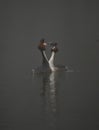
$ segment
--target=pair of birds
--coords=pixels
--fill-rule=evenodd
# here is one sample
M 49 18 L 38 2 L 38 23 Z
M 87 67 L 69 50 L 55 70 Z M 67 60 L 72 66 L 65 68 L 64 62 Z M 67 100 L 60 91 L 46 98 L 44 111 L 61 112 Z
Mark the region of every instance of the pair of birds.
M 54 43 L 47 43 L 46 44 L 45 39 L 41 39 L 39 44 L 38 48 L 40 51 L 42 55 L 42 69 L 47 71 L 51 70 L 49 71 L 54 72 L 60 70 L 67 70 L 67 67 L 62 65 L 57 65 L 57 67 L 54 63 L 55 55 L 58 51 L 57 43 L 56 42 Z M 46 50 L 46 46 L 47 46 L 50 45 L 51 49 L 51 57 L 50 57 L 48 61 L 48 59 L 45 52 Z

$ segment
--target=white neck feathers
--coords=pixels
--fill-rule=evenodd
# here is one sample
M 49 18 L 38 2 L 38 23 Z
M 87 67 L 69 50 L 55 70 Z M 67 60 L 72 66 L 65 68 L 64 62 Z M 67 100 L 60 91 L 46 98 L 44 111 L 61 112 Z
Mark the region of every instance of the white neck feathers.
M 55 71 L 54 59 L 55 57 L 55 52 L 52 52 L 52 54 L 49 60 L 49 65 L 51 70 L 54 71 Z

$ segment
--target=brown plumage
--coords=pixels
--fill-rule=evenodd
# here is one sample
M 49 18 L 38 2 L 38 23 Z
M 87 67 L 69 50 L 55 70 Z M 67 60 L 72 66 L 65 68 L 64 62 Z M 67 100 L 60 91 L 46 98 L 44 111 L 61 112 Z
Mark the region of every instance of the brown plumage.
M 38 49 L 42 51 L 46 49 L 45 46 L 46 46 L 45 43 L 45 39 L 42 38 L 40 41 L 39 46 L 38 44 Z

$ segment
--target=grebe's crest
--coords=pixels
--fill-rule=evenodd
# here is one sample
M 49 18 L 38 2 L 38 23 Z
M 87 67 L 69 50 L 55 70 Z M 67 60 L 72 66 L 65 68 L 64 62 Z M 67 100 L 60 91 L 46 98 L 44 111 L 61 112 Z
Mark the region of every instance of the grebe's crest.
M 54 53 L 58 52 L 57 44 L 59 43 L 54 42 L 56 43 L 53 43 L 51 44 L 52 48 L 51 47 L 51 52 L 56 52 Z
M 47 43 L 46 43 L 44 38 L 43 37 L 40 41 L 39 46 L 38 44 L 38 49 L 44 51 L 42 50 L 46 50 L 46 48 L 45 48 L 47 45 Z

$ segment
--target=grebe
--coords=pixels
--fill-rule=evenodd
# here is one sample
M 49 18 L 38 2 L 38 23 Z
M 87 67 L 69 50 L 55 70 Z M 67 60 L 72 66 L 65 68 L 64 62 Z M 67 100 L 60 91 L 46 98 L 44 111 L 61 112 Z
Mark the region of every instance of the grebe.
M 48 59 L 45 52 L 47 44 L 48 43 L 46 43 L 44 38 L 43 37 L 40 41 L 38 48 L 41 52 L 42 56 L 42 65 L 47 66 L 49 66 Z
M 38 44 L 38 49 L 39 49 L 42 55 L 42 65 L 41 66 L 36 68 L 37 69 L 32 69 L 32 72 L 35 73 L 35 72 L 38 73 L 43 72 L 50 71 L 50 69 L 48 59 L 45 52 L 47 44 L 48 43 L 46 43 L 44 38 L 43 37 L 40 41 L 39 46 Z
M 54 71 L 61 70 L 67 70 L 68 69 L 67 66 L 61 65 L 59 65 L 55 66 L 54 64 L 55 54 L 58 52 L 57 43 L 51 43 L 50 45 L 52 46 L 51 51 L 51 56 L 49 60 L 49 65 L 52 72 Z

